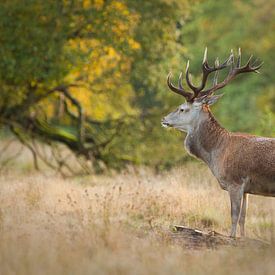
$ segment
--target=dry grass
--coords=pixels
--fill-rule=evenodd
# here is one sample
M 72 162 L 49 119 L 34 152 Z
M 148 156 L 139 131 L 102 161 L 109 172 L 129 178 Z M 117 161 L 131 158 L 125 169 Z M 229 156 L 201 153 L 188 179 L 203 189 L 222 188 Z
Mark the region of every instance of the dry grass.
M 225 274 L 229 273 L 256 274 L 275 274 L 275 246 L 264 249 L 223 248 L 216 250 L 188 250 L 169 242 L 164 233 L 172 224 L 181 224 L 193 227 L 212 229 L 227 234 L 230 227 L 229 199 L 227 193 L 221 190 L 214 179 L 203 165 L 189 165 L 168 173 L 156 176 L 149 171 L 141 170 L 110 176 L 97 176 L 68 180 L 52 177 L 44 177 L 38 174 L 18 175 L 10 172 L 1 176 L 0 187 L 0 274 L 144 274 Z M 247 224 L 247 232 L 250 237 L 271 241 L 274 218 L 275 198 L 254 197 L 250 199 Z

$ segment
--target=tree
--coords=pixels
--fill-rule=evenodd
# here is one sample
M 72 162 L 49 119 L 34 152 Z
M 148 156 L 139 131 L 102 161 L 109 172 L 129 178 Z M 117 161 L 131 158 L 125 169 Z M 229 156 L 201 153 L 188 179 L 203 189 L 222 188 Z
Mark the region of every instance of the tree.
M 179 8 L 188 1 L 179 2 L 172 0 L 139 1 L 138 5 L 134 1 L 94 0 L 56 1 L 52 0 L 48 1 L 35 0 L 29 1 L 1 1 L 0 14 L 0 30 L 1 36 L 0 59 L 0 75 L 1 95 L 0 104 L 1 124 L 9 128 L 14 135 L 31 150 L 35 159 L 40 158 L 30 140 L 37 139 L 51 145 L 57 142 L 65 145 L 74 153 L 92 161 L 94 167 L 99 169 L 103 165 L 116 168 L 126 163 L 148 163 L 150 158 L 144 159 L 142 154 L 147 150 L 141 142 L 148 139 L 146 135 L 150 133 L 149 141 L 160 135 L 151 119 L 156 116 L 159 125 L 159 106 L 163 106 L 162 102 L 164 86 L 159 84 L 166 73 L 167 64 L 171 62 L 172 56 L 179 48 L 176 38 L 177 23 L 187 12 Z M 153 150 L 159 151 L 156 145 Z M 153 11 L 155 18 L 151 20 Z M 64 159 L 58 164 L 63 165 Z

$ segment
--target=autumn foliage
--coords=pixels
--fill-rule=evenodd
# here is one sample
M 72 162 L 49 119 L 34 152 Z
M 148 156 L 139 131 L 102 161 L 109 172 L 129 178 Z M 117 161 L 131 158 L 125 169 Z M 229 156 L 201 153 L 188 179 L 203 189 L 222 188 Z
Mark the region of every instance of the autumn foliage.
M 274 66 L 274 5 L 271 1 L 256 0 L 250 1 L 227 1 L 155 0 L 151 1 L 105 0 L 44 1 L 36 0 L 3 0 L 0 5 L 0 124 L 8 135 L 13 134 L 31 151 L 39 163 L 39 157 L 33 144 L 34 140 L 53 146 L 63 144 L 75 155 L 89 161 L 91 171 L 100 171 L 109 167 L 118 169 L 126 164 L 140 164 L 153 166 L 157 169 L 166 168 L 187 159 L 184 151 L 178 153 L 181 143 L 181 135 L 163 131 L 160 126 L 160 119 L 166 112 L 179 103 L 181 99 L 169 94 L 166 87 L 166 75 L 170 70 L 175 74 L 184 69 L 185 59 L 192 59 L 192 72 L 199 77 L 200 64 L 203 48 L 207 45 L 213 58 L 214 54 L 227 55 L 230 48 L 242 47 L 248 55 L 252 51 L 265 62 L 261 78 L 243 78 L 230 87 L 225 98 L 215 111 L 225 125 L 233 130 L 240 130 L 269 135 L 274 134 L 274 120 L 275 102 L 274 89 L 272 85 Z

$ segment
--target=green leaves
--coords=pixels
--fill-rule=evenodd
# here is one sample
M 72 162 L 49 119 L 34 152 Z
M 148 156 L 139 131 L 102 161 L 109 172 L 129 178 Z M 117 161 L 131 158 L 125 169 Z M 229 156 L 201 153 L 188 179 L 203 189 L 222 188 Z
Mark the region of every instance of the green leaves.
M 182 137 L 179 133 L 164 131 L 160 125 L 160 118 L 182 102 L 181 98 L 169 92 L 166 83 L 167 74 L 171 71 L 175 76 L 185 69 L 185 63 L 187 59 L 191 60 L 190 72 L 196 76 L 194 82 L 200 78 L 203 49 L 208 45 L 209 59 L 214 61 L 216 56 L 223 57 L 227 56 L 231 48 L 241 47 L 245 60 L 252 52 L 265 62 L 260 75 L 240 77 L 224 89 L 225 95 L 216 107 L 215 112 L 224 125 L 233 130 L 240 130 L 267 134 L 272 133 L 273 114 L 275 109 L 273 84 L 275 65 L 274 33 L 273 28 L 275 15 L 272 1 L 257 0 L 247 1 L 226 1 L 156 0 L 149 1 L 115 0 L 102 1 L 28 0 L 3 0 L 0 4 L 0 109 L 2 123 L 9 127 L 14 124 L 19 125 L 29 138 L 38 137 L 47 142 L 57 141 L 68 146 L 76 154 L 90 158 L 95 162 L 100 161 L 109 167 L 119 168 L 128 163 L 151 165 L 159 169 L 171 167 L 174 163 L 183 161 L 185 157 L 184 150 L 178 151 L 182 146 Z M 265 117 L 268 122 L 264 125 Z
M 222 57 L 226 57 L 232 47 L 236 52 L 240 46 L 242 49 L 243 60 L 245 60 L 252 54 L 257 58 L 264 62 L 259 75 L 248 75 L 239 77 L 232 82 L 229 86 L 224 89 L 225 96 L 215 107 L 215 113 L 224 126 L 236 131 L 247 131 L 252 133 L 272 135 L 261 131 L 261 119 L 264 117 L 266 105 L 257 103 L 260 97 L 266 97 L 274 81 L 274 73 L 275 68 L 274 59 L 275 47 L 273 42 L 275 38 L 273 29 L 274 23 L 274 3 L 271 1 L 255 0 L 249 1 L 216 1 L 213 0 L 201 2 L 193 7 L 194 11 L 187 24 L 182 30 L 182 42 L 187 44 L 188 51 L 188 55 L 191 60 L 192 66 L 191 71 L 200 78 L 200 66 L 202 55 L 203 47 L 208 45 L 209 59 L 214 61 L 217 56 Z M 222 81 L 223 76 L 219 77 Z
M 25 85 L 31 82 L 50 82 L 59 80 L 65 73 L 65 69 L 62 51 L 67 30 L 66 26 L 68 22 L 66 18 L 61 18 L 59 15 L 60 6 L 59 1 L 5 1 L 1 3 L 0 14 L 0 31 L 1 35 L 0 60 L 0 81 L 12 85 Z

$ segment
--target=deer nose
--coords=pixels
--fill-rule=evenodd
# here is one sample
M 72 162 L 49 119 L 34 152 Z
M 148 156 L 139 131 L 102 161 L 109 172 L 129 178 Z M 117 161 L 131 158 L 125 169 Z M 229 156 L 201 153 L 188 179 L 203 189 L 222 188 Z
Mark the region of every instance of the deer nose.
M 162 126 L 167 126 L 165 127 L 169 126 L 168 127 L 172 125 L 166 121 L 164 117 L 161 121 Z

